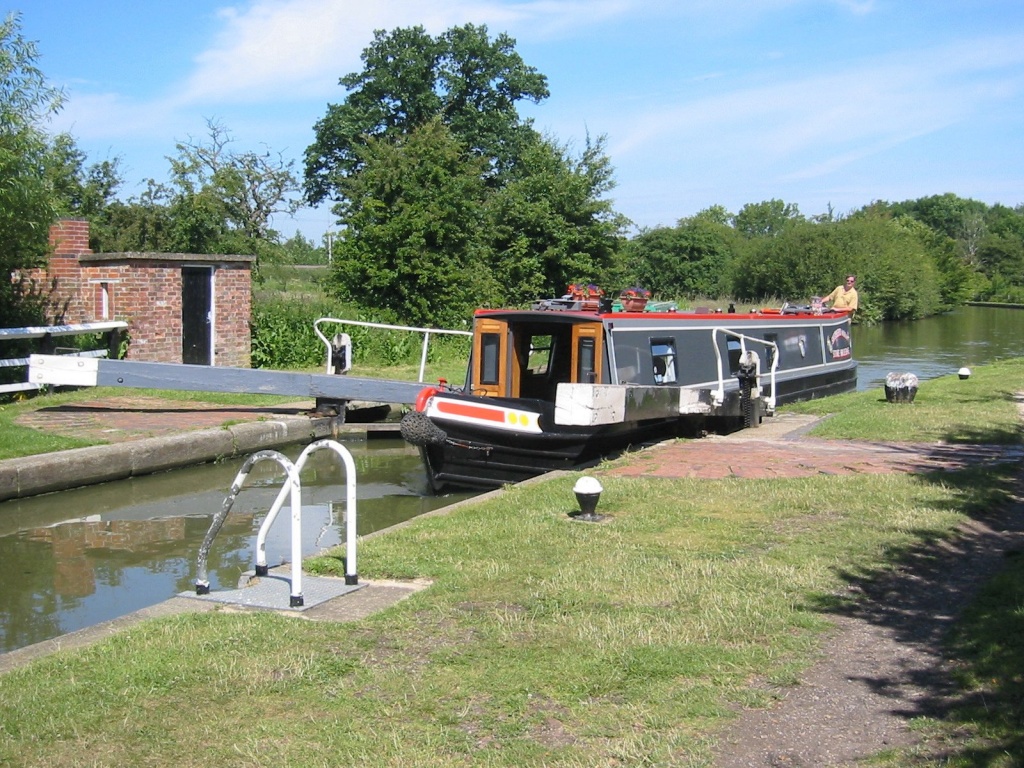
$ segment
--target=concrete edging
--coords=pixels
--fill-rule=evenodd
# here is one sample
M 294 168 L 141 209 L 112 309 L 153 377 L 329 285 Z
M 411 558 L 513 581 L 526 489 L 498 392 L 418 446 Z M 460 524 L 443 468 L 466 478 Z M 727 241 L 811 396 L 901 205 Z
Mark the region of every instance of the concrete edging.
M 343 423 L 338 417 L 316 417 L 294 416 L 172 434 L 167 436 L 75 449 L 0 461 L 0 501 L 31 496 L 154 473 L 232 457 L 274 447 L 337 436 Z

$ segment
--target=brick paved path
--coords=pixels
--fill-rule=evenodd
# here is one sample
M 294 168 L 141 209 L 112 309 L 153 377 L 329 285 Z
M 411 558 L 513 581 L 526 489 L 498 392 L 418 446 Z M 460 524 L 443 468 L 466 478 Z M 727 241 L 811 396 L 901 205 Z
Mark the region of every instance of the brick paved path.
M 607 470 L 610 475 L 714 479 L 730 478 L 794 478 L 824 475 L 874 474 L 892 472 L 924 473 L 939 470 L 951 470 L 984 463 L 1020 461 L 1024 458 L 1024 447 L 1016 446 L 895 443 L 827 440 L 789 435 L 773 435 L 770 431 L 762 438 L 761 428 L 724 436 L 711 436 L 698 440 L 663 443 L 631 456 L 627 464 Z
M 215 428 L 226 424 L 298 416 L 308 416 L 313 406 L 313 402 L 260 407 L 251 406 L 223 405 L 199 402 L 168 400 L 154 397 L 124 396 L 41 408 L 18 418 L 15 423 L 55 434 L 114 442 L 132 441 L 198 429 Z

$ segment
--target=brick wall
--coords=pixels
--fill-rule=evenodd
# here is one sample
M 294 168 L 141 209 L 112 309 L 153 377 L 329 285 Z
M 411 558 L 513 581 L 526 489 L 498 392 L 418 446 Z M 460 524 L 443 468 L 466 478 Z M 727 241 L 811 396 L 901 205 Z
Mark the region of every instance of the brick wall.
M 213 365 L 248 368 L 251 363 L 251 340 L 249 323 L 251 312 L 251 256 L 138 253 L 92 253 L 88 246 L 89 226 L 86 220 L 62 220 L 51 227 L 50 242 L 53 252 L 46 269 L 26 270 L 25 275 L 41 287 L 52 283 L 49 321 L 55 323 L 76 323 L 115 319 L 128 321 L 130 342 L 126 359 L 182 363 L 182 266 L 209 266 L 213 271 Z

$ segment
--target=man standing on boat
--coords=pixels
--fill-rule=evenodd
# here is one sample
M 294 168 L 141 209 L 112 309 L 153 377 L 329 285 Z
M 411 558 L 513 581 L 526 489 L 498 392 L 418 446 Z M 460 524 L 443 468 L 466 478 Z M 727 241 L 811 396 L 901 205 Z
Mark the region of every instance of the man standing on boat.
M 854 312 L 858 309 L 858 294 L 855 288 L 855 283 L 856 279 L 855 275 L 847 275 L 844 284 L 838 286 L 829 294 L 822 299 L 823 304 L 832 302 L 832 308 L 838 310 L 846 309 Z

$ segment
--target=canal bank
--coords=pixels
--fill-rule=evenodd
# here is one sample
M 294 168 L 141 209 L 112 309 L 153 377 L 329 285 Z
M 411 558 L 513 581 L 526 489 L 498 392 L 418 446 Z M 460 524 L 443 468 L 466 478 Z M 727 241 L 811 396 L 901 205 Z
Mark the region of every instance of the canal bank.
M 250 454 L 259 450 L 355 434 L 397 436 L 397 423 L 347 423 L 343 417 L 317 415 L 311 401 L 269 407 L 229 406 L 146 397 L 115 397 L 42 408 L 18 418 L 17 424 L 55 435 L 103 440 L 106 444 L 0 461 L 0 501 L 31 496 L 155 473 Z

